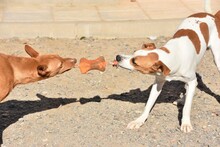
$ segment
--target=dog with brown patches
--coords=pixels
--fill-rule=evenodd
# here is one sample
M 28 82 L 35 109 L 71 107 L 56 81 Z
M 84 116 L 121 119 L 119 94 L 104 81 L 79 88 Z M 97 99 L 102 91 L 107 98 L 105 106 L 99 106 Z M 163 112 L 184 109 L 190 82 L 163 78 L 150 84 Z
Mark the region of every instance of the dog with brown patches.
M 16 85 L 20 84 L 24 84 L 41 80 L 49 78 L 55 76 L 55 75 L 64 73 L 64 72 L 69 70 L 74 67 L 76 63 L 76 59 L 72 58 L 63 58 L 58 55 L 51 55 L 53 54 L 45 55 L 40 55 L 38 52 L 28 45 L 25 45 L 25 50 L 31 57 L 32 58 L 26 57 L 20 57 L 3 54 L 0 54 L 0 66 L 1 64 L 0 73 L 0 101 L 7 97 L 7 96 Z
M 204 54 L 207 48 L 211 48 L 214 58 L 214 59 L 219 71 L 220 69 L 220 10 L 214 15 L 206 13 L 200 13 L 194 14 L 185 19 L 180 25 L 177 31 L 171 39 L 161 48 L 157 48 L 151 44 L 147 44 L 143 45 L 141 50 L 135 51 L 133 55 L 116 55 L 116 62 L 117 66 L 131 70 L 136 70 L 142 73 L 155 75 L 156 79 L 153 85 L 146 105 L 144 111 L 140 117 L 133 121 L 128 124 L 127 128 L 132 129 L 136 129 L 143 125 L 148 117 L 151 110 L 157 98 L 161 92 L 165 81 L 178 80 L 185 82 L 186 87 L 185 104 L 183 110 L 183 114 L 181 122 L 181 130 L 184 132 L 189 132 L 193 129 L 191 124 L 190 115 L 192 102 L 195 91 L 197 84 L 196 71 L 196 67 L 200 61 Z

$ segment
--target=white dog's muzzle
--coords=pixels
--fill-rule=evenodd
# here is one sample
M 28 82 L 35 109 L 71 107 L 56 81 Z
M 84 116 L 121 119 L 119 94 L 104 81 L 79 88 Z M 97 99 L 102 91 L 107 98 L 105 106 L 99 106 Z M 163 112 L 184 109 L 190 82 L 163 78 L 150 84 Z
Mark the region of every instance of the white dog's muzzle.
M 133 56 L 127 55 L 117 55 L 116 57 L 116 61 L 117 61 L 119 66 L 123 68 L 129 69 L 130 70 L 134 70 L 134 67 L 131 65 L 130 60 L 131 60 Z

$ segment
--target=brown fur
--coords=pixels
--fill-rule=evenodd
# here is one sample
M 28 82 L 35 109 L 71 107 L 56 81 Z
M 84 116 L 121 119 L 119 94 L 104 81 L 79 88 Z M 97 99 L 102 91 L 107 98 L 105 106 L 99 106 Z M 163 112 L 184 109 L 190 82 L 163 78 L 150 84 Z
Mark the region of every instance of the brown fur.
M 74 67 L 76 62 L 76 59 L 68 58 L 63 58 L 57 55 L 39 55 L 39 53 L 29 46 L 25 44 L 25 48 L 26 52 L 32 57 L 20 57 L 2 54 L 0 54 L 0 66 L 1 64 L 0 73 L 0 101 L 2 101 L 10 92 L 16 85 L 20 84 L 24 84 L 41 80 L 60 74 Z
M 170 53 L 169 49 L 168 49 L 165 47 L 163 47 L 159 48 L 169 54 Z
M 156 47 L 154 43 L 147 43 L 142 45 L 142 49 L 151 50 L 156 49 Z
M 215 17 L 213 15 L 205 12 L 200 12 L 202 13 L 198 13 L 188 16 L 191 17 L 203 18 L 207 16 Z
M 196 53 L 199 54 L 200 50 L 201 47 L 199 38 L 196 32 L 192 30 L 186 29 L 182 29 L 178 30 L 174 35 L 173 38 L 180 38 L 178 37 L 188 36 L 189 40 L 190 39 L 194 46 L 196 50 Z
M 132 59 L 131 58 L 131 63 L 134 67 L 137 70 L 145 74 L 151 74 L 151 73 L 153 74 L 157 72 L 161 72 L 166 76 L 168 75 L 170 71 L 168 67 L 160 61 L 157 59 L 159 58 L 158 54 L 154 53 L 150 53 L 146 56 L 138 56 Z
M 206 12 L 194 14 L 188 17 L 194 17 L 203 18 L 207 16 L 213 17 L 215 20 L 215 22 L 219 36 L 220 39 L 220 11 L 219 11 L 214 15 L 208 13 L 204 13 Z
M 220 11 L 218 11 L 215 15 L 215 21 L 218 33 L 219 39 L 220 37 Z
M 208 25 L 205 23 L 201 23 L 200 25 L 200 29 L 205 41 L 207 46 L 208 46 L 209 38 L 209 32 Z
M 156 47 L 154 43 L 146 43 L 142 45 L 142 49 L 147 50 L 152 50 L 156 49 Z M 160 49 L 166 52 L 166 53 L 170 53 L 170 52 L 167 48 L 163 47 L 160 47 L 162 48 L 158 48 Z

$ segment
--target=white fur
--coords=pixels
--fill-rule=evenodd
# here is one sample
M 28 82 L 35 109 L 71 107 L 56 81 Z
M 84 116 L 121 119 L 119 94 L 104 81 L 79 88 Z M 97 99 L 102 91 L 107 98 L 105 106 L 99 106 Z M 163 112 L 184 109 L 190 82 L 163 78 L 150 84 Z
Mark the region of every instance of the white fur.
M 190 29 L 196 32 L 199 38 L 201 47 L 198 55 L 193 44 L 190 39 L 186 36 L 181 37 L 172 39 L 167 42 L 164 46 L 171 52 L 167 53 L 161 49 L 157 49 L 146 51 L 148 50 L 142 50 L 136 51 L 133 55 L 125 56 L 125 58 L 122 54 L 122 61 L 118 63 L 121 67 L 133 70 L 134 68 L 130 63 L 131 59 L 136 56 L 145 56 L 149 53 L 153 52 L 159 54 L 159 60 L 163 62 L 170 70 L 169 76 L 157 75 L 155 74 L 156 78 L 151 90 L 150 95 L 144 110 L 140 117 L 133 121 L 128 124 L 127 128 L 132 129 L 136 129 L 143 125 L 149 115 L 150 111 L 152 108 L 163 87 L 165 80 L 171 81 L 172 80 L 178 80 L 182 81 L 186 83 L 186 97 L 185 104 L 183 110 L 181 129 L 184 132 L 189 132 L 193 129 L 191 123 L 190 119 L 190 115 L 191 107 L 196 86 L 197 86 L 196 69 L 197 64 L 198 64 L 206 51 L 207 47 L 211 47 L 212 51 L 214 55 L 215 63 L 220 71 L 220 40 L 218 36 L 217 29 L 213 18 L 209 16 L 204 18 L 200 18 L 190 17 L 184 20 L 178 29 Z M 204 22 L 208 25 L 209 31 L 209 41 L 207 46 L 203 36 L 200 31 L 199 24 Z
M 205 12 L 212 13 L 211 5 L 211 1 L 209 0 L 204 0 L 204 6 Z

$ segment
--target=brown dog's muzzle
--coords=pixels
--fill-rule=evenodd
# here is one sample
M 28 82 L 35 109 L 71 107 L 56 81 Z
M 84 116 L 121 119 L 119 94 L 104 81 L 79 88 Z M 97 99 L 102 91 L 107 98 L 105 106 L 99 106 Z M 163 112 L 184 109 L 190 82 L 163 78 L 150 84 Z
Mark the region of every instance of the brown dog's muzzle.
M 72 60 L 73 67 L 75 67 L 76 63 L 77 63 L 77 59 L 74 58 L 69 60 Z
M 65 58 L 63 62 L 62 68 L 59 73 L 62 73 L 71 69 L 74 68 L 77 62 L 78 61 L 74 58 Z

